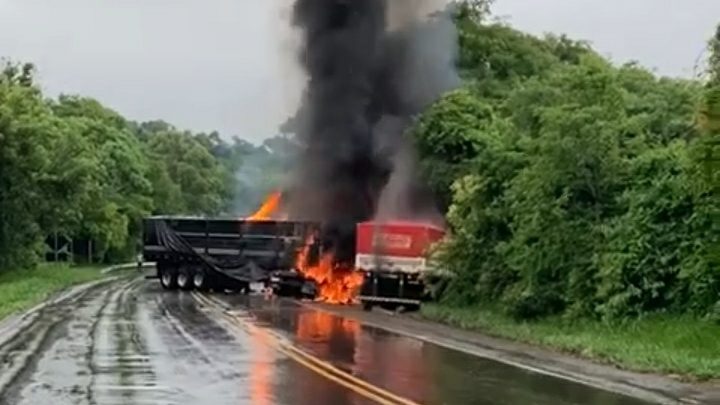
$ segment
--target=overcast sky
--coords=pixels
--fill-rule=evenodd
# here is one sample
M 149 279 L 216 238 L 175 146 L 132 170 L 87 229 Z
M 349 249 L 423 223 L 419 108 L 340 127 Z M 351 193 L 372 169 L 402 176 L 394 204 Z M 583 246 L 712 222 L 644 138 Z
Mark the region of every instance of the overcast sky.
M 278 125 L 295 109 L 300 85 L 288 51 L 287 13 L 282 7 L 290 0 L 0 0 L 0 56 L 36 63 L 40 70 L 40 84 L 50 94 L 75 93 L 94 97 L 128 117 L 136 120 L 163 119 L 181 127 L 196 130 L 218 130 L 225 135 L 237 135 L 255 142 L 273 134 Z M 574 38 L 589 40 L 602 53 L 621 63 L 632 58 L 664 75 L 692 76 L 694 63 L 720 19 L 720 0 L 497 0 L 493 12 L 516 27 L 533 33 L 564 32 Z

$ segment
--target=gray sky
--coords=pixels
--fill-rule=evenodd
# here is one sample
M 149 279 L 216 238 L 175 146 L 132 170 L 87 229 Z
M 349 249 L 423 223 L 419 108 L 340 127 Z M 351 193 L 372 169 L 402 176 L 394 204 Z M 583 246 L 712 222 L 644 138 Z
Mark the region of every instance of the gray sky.
M 698 57 L 704 50 L 720 19 L 720 0 L 497 0 L 492 12 L 511 25 L 534 34 L 541 34 L 545 32 L 562 32 L 575 39 L 589 40 L 597 51 L 619 63 L 635 60 L 661 75 L 693 77 L 693 68 Z
M 128 117 L 136 120 L 163 119 L 180 127 L 201 130 L 217 129 L 225 135 L 239 135 L 254 142 L 273 134 L 278 124 L 294 111 L 301 86 L 287 42 L 293 38 L 287 30 L 287 12 L 282 9 L 291 0 L 0 0 L 0 55 L 17 60 L 35 62 L 40 70 L 40 83 L 49 94 L 75 93 L 94 97 Z M 600 52 L 620 62 L 635 59 L 665 75 L 690 76 L 695 61 L 720 18 L 720 0 L 497 0 L 493 11 L 518 28 L 534 33 L 564 32 L 575 38 L 590 40 Z

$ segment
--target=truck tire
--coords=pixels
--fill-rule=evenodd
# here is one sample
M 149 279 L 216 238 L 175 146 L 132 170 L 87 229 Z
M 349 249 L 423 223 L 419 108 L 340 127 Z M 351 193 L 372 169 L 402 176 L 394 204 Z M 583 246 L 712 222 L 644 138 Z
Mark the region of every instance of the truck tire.
M 159 272 L 159 276 L 161 285 L 163 289 L 171 291 L 178 289 L 177 278 L 177 272 L 174 267 L 165 265 L 158 268 Z
M 177 273 L 177 284 L 180 289 L 184 291 L 189 291 L 194 288 L 193 279 L 194 272 L 192 268 L 188 266 L 181 266 Z
M 362 307 L 363 311 L 368 312 L 372 311 L 373 307 L 374 307 L 374 303 L 370 301 L 362 301 Z
M 199 291 L 203 291 L 204 292 L 210 290 L 210 280 L 207 271 L 203 268 L 198 268 L 194 273 L 192 279 L 192 283 L 195 289 Z

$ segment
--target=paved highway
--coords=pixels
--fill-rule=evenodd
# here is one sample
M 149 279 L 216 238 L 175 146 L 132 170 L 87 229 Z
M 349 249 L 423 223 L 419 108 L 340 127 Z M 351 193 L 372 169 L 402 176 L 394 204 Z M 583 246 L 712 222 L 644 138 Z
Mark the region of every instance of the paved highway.
M 16 330 L 13 337 L 0 346 L 0 404 L 406 404 L 591 404 L 637 405 L 647 402 L 490 360 L 377 327 L 351 317 L 331 313 L 318 306 L 260 296 L 212 295 L 161 291 L 157 283 L 135 278 L 123 278 L 90 288 L 36 313 L 32 322 Z

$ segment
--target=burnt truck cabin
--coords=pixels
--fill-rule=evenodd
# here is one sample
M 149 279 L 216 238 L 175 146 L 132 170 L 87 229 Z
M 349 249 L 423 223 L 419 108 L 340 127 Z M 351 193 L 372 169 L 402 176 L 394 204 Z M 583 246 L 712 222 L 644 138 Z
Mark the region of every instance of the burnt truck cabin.
M 436 270 L 427 256 L 429 248 L 444 237 L 445 233 L 443 229 L 431 224 L 406 221 L 371 222 L 357 224 L 356 261 L 354 266 L 365 274 L 359 297 L 364 310 L 370 310 L 376 305 L 392 309 L 400 307 L 407 309 L 418 309 L 421 303 L 431 298 L 430 283 Z
M 226 219 L 158 216 L 144 219 L 143 228 L 143 260 L 156 263 L 156 277 L 160 279 L 162 287 L 169 290 L 175 289 L 222 290 L 248 291 L 250 283 L 257 282 L 269 283 L 271 279 L 280 279 L 292 285 L 285 289 L 301 288 L 302 284 L 294 271 L 295 261 L 298 251 L 304 247 L 309 235 L 318 227 L 314 224 L 305 222 L 281 221 L 253 221 L 232 218 Z

